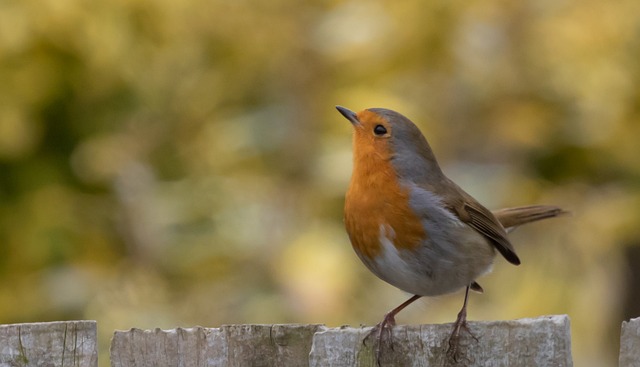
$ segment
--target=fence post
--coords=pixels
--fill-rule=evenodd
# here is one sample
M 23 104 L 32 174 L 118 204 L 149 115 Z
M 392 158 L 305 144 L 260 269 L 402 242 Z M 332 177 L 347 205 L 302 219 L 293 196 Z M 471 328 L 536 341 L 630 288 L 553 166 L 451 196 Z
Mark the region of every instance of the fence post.
M 95 321 L 69 321 L 67 322 L 51 322 L 20 324 L 0 325 L 0 366 L 20 367 L 25 366 L 33 367 L 46 366 L 78 366 L 97 367 L 97 329 Z
M 629 367 L 638 366 L 640 363 L 640 318 L 636 318 L 628 321 L 623 321 L 621 329 L 620 349 L 619 360 L 619 367 Z

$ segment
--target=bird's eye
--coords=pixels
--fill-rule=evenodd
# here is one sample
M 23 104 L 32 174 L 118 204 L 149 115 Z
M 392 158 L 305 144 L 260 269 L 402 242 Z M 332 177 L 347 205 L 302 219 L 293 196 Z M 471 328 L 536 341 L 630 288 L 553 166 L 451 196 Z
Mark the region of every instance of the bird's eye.
M 374 133 L 379 136 L 383 135 L 387 133 L 387 129 L 382 125 L 376 125 L 374 128 Z

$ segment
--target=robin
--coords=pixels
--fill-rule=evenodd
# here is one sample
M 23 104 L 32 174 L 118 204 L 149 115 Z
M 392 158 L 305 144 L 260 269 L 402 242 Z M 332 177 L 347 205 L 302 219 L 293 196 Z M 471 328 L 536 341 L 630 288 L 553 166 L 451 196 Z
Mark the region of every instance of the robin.
M 337 105 L 338 111 L 353 124 L 353 172 L 345 200 L 344 220 L 349 237 L 355 252 L 368 269 L 381 279 L 413 296 L 386 314 L 383 319 L 371 332 L 378 331 L 378 358 L 383 329 L 394 327 L 396 314 L 421 297 L 442 295 L 465 289 L 464 303 L 457 317 L 449 342 L 448 355 L 456 359 L 460 329 L 466 329 L 466 314 L 469 289 L 482 292 L 482 287 L 476 282 L 477 278 L 490 271 L 497 250 L 508 262 L 519 266 L 520 260 L 507 236 L 507 231 L 523 224 L 564 214 L 563 210 L 555 206 L 538 205 L 499 210 L 492 213 L 452 181 L 442 172 L 426 139 L 414 123 L 400 113 L 388 109 L 372 108 L 357 113 Z

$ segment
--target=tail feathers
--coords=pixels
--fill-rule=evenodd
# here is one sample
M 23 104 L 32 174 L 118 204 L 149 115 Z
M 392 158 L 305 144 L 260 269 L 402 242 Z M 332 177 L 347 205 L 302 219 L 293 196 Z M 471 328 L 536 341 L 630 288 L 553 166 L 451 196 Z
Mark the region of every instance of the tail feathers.
M 493 211 L 494 215 L 507 231 L 509 232 L 521 225 L 549 218 L 552 218 L 571 213 L 556 206 L 544 205 L 534 205 L 528 206 L 502 209 Z
M 484 292 L 483 288 L 476 282 L 474 281 L 469 285 L 470 289 L 478 293 L 482 293 Z

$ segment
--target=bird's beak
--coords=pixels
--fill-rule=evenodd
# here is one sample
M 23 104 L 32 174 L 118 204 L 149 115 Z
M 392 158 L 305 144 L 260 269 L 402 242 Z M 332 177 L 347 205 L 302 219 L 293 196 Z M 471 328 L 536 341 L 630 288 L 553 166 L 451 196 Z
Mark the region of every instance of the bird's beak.
M 336 106 L 336 109 L 346 118 L 355 126 L 360 125 L 360 123 L 357 117 L 356 113 L 344 107 L 340 106 Z

